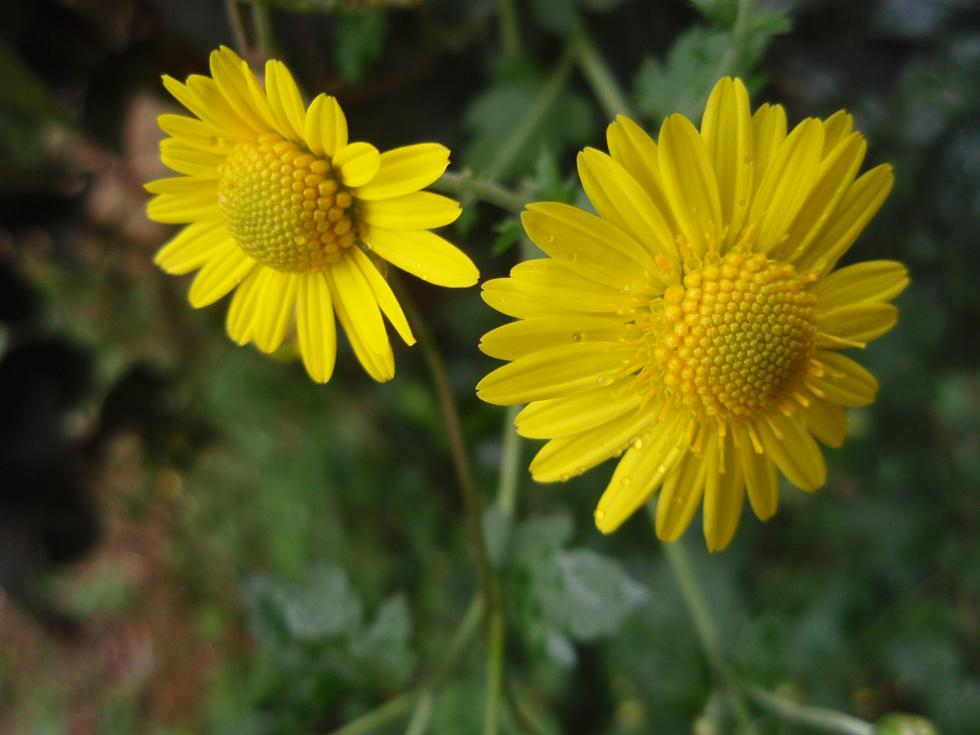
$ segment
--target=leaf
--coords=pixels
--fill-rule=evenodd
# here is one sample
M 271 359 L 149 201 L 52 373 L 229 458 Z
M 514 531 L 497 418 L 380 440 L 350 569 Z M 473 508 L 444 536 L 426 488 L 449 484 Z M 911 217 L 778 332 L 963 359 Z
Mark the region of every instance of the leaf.
M 334 59 L 345 82 L 350 85 L 355 85 L 363 78 L 370 65 L 378 59 L 383 49 L 388 26 L 387 17 L 383 12 L 374 11 L 337 17 L 332 26 L 333 42 L 332 46 Z
M 691 5 L 708 21 L 721 28 L 730 28 L 734 25 L 738 9 L 738 0 L 689 0 Z
M 350 657 L 371 675 L 384 681 L 392 687 L 397 687 L 405 683 L 414 668 L 415 658 L 409 646 L 411 633 L 411 615 L 405 597 L 399 594 L 388 599 L 381 606 L 373 623 L 353 638 L 349 647 Z
M 579 12 L 583 10 L 601 13 L 610 12 L 625 0 L 530 0 L 529 5 L 530 15 L 533 21 L 543 30 L 565 36 L 574 31 L 579 19 Z
M 515 245 L 520 239 L 523 234 L 523 229 L 518 217 L 508 217 L 495 225 L 493 229 L 497 236 L 491 249 L 491 255 L 495 257 L 501 255 Z
M 506 150 L 512 132 L 521 125 L 546 83 L 546 77 L 536 68 L 523 64 L 501 68 L 496 74 L 498 81 L 474 98 L 465 114 L 464 123 L 472 135 L 472 143 L 463 151 L 463 163 L 481 173 L 496 164 L 502 151 Z M 566 89 L 558 98 L 514 157 L 500 173 L 500 178 L 505 179 L 530 172 L 542 146 L 561 152 L 569 147 L 581 147 L 592 139 L 595 128 L 594 111 L 588 99 L 575 90 Z
M 526 181 L 526 186 L 531 200 L 555 201 L 571 203 L 574 199 L 577 193 L 581 190 L 577 179 L 574 175 L 562 176 L 555 157 L 549 148 L 542 148 L 539 153 L 536 162 L 533 176 Z

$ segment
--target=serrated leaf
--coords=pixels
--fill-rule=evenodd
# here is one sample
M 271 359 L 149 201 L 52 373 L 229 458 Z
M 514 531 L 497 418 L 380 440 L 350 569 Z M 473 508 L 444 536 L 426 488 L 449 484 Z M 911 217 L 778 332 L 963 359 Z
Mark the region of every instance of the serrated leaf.
M 722 28 L 730 28 L 734 25 L 738 9 L 738 0 L 689 0 L 690 4 L 706 19 L 712 23 Z
M 516 244 L 520 239 L 523 233 L 523 229 L 519 220 L 515 217 L 508 217 L 495 225 L 493 229 L 497 236 L 491 250 L 491 255 L 495 257 L 500 255 L 508 250 Z
M 411 674 L 415 661 L 414 656 L 409 646 L 411 634 L 411 614 L 404 596 L 399 594 L 387 599 L 379 609 L 375 619 L 370 625 L 352 639 L 349 648 L 351 659 L 375 676 L 394 686 L 399 686 L 405 682 Z
M 549 148 L 542 148 L 539 153 L 535 165 L 534 174 L 526 180 L 525 184 L 531 200 L 556 201 L 569 203 L 573 201 L 580 188 L 576 177 L 572 175 L 562 176 L 554 155 Z
M 383 12 L 374 11 L 337 17 L 333 23 L 332 44 L 334 60 L 345 82 L 350 85 L 358 83 L 364 76 L 371 64 L 377 60 L 383 50 L 387 29 L 387 17 Z

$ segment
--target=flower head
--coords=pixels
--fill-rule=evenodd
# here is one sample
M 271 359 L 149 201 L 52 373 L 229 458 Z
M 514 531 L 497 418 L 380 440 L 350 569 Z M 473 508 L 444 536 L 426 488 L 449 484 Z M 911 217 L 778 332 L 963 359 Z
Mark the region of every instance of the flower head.
M 381 153 L 368 142 L 349 142 L 346 118 L 336 100 L 321 93 L 307 108 L 288 70 L 279 60 L 266 63 L 264 87 L 236 53 L 224 47 L 210 54 L 211 76 L 191 75 L 184 84 L 165 75 L 164 87 L 195 116 L 160 115 L 159 126 L 171 136 L 161 143 L 161 160 L 181 176 L 153 181 L 145 187 L 156 196 L 149 202 L 148 215 L 158 222 L 188 225 L 158 252 L 155 262 L 171 275 L 199 270 L 188 294 L 194 308 L 205 307 L 235 290 L 227 316 L 227 334 L 240 346 L 252 341 L 263 352 L 273 352 L 294 333 L 308 373 L 317 382 L 328 382 L 333 372 L 336 350 L 335 313 L 364 369 L 376 380 L 386 381 L 394 376 L 394 361 L 382 313 L 408 345 L 415 341 L 407 321 L 380 268 L 384 260 L 431 283 L 456 288 L 475 284 L 479 274 L 467 255 L 428 229 L 452 223 L 461 212 L 455 200 L 421 190 L 439 178 L 449 164 L 449 150 L 435 143 L 411 145 Z
M 517 320 L 487 333 L 480 344 L 485 354 L 511 362 L 487 375 L 476 388 L 483 399 L 496 404 L 529 403 L 516 418 L 517 431 L 525 437 L 549 439 L 530 465 L 533 476 L 543 483 L 568 479 L 611 457 L 621 457 L 594 514 L 599 530 L 610 533 L 659 490 L 655 528 L 660 539 L 674 540 L 685 530 L 703 499 L 703 529 L 710 550 L 725 548 L 735 532 L 746 492 L 757 517 L 768 520 L 778 509 L 778 473 L 803 490 L 815 490 L 825 483 L 825 461 L 816 440 L 837 448 L 848 433 L 844 407 L 870 404 L 878 387 L 873 376 L 840 350 L 862 347 L 894 326 L 898 311 L 889 303 L 908 283 L 906 268 L 894 261 L 874 261 L 833 269 L 889 194 L 893 179 L 888 164 L 858 175 L 867 145 L 843 110 L 825 120 L 807 119 L 788 132 L 781 106 L 764 105 L 751 114 L 746 89 L 737 78 L 718 81 L 708 100 L 700 131 L 682 115 L 667 118 L 655 143 L 635 122 L 620 116 L 606 131 L 610 155 L 588 148 L 578 156 L 578 172 L 597 215 L 560 203 L 529 204 L 521 219 L 530 238 L 548 257 L 517 264 L 508 277 L 484 283 L 484 301 Z

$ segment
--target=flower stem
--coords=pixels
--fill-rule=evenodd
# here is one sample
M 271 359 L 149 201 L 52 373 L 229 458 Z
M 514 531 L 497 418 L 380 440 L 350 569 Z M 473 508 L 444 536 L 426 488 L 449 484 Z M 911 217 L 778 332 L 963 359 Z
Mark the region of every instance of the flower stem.
M 239 0 L 225 0 L 224 4 L 226 13 L 238 53 L 244 58 L 248 58 L 250 54 L 248 41 L 241 12 L 239 6 Z
M 721 77 L 736 72 L 745 50 L 745 44 L 749 23 L 755 7 L 755 0 L 738 0 L 736 16 L 732 31 L 732 38 L 721 59 L 716 71 L 716 77 Z
M 251 0 L 252 18 L 257 45 L 256 54 L 261 62 L 268 60 L 273 54 L 276 46 L 268 6 L 261 0 Z
M 421 690 L 415 690 L 400 695 L 342 727 L 333 731 L 330 735 L 365 735 L 376 731 L 407 714 L 415 706 L 416 700 L 420 698 Z
M 504 516 L 509 519 L 513 517 L 516 509 L 516 498 L 519 485 L 521 450 L 521 440 L 514 427 L 514 421 L 519 411 L 519 406 L 512 406 L 507 408 L 503 425 L 501 459 L 497 498 L 497 503 Z
M 521 56 L 521 42 L 516 8 L 514 0 L 498 0 L 497 5 L 501 42 L 504 56 L 510 60 Z
M 692 571 L 688 557 L 680 540 L 662 544 L 665 556 L 681 591 L 682 596 L 690 612 L 695 629 L 705 655 L 715 675 L 724 687 L 733 711 L 742 731 L 746 735 L 755 735 L 755 730 L 750 713 L 742 697 L 740 688 L 737 681 L 721 655 L 717 631 L 703 596 Z M 653 504 L 647 504 L 653 516 Z
M 583 25 L 579 24 L 573 38 L 573 45 L 576 60 L 582 72 L 607 116 L 611 119 L 620 114 L 633 117 L 630 106 L 612 71 L 599 51 L 590 35 Z
M 743 691 L 761 707 L 787 721 L 830 733 L 836 733 L 840 735 L 874 735 L 874 725 L 863 720 L 833 710 L 802 705 L 752 684 L 742 684 Z
M 467 170 L 461 173 L 447 172 L 430 188 L 446 193 L 459 195 L 478 199 L 515 213 L 520 213 L 523 209 L 525 200 L 516 194 L 484 178 L 478 178 Z

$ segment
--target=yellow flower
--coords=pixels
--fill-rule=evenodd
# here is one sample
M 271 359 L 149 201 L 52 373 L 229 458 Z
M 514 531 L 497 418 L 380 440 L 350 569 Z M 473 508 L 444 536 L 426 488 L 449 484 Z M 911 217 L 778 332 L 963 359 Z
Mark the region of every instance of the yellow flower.
M 496 404 L 528 403 L 515 420 L 520 435 L 549 440 L 533 460 L 530 471 L 538 482 L 564 481 L 611 457 L 622 456 L 594 514 L 599 530 L 610 533 L 660 489 L 655 529 L 662 540 L 674 540 L 685 531 L 703 498 L 703 527 L 709 549 L 720 550 L 730 542 L 738 523 L 745 492 L 756 515 L 765 521 L 778 509 L 778 471 L 799 488 L 814 491 L 826 482 L 824 458 L 814 438 L 833 448 L 841 445 L 848 430 L 844 407 L 869 405 L 878 387 L 873 376 L 839 350 L 862 347 L 894 326 L 898 310 L 888 303 L 908 284 L 907 270 L 897 261 L 872 261 L 833 270 L 887 196 L 893 183 L 891 167 L 883 164 L 857 177 L 867 145 L 844 110 L 823 121 L 808 118 L 787 134 L 784 108 L 765 104 L 751 115 L 747 91 L 739 79 L 723 78 L 710 95 L 699 132 L 685 116 L 673 115 L 663 123 L 657 144 L 633 121 L 621 116 L 606 131 L 610 155 L 588 148 L 578 156 L 579 178 L 598 216 L 558 202 L 529 204 L 521 219 L 529 236 L 549 257 L 519 263 L 507 277 L 484 283 L 483 297 L 490 306 L 518 320 L 486 333 L 480 345 L 485 354 L 511 362 L 487 375 L 476 388 L 483 399 Z
M 414 344 L 411 329 L 379 266 L 384 260 L 431 283 L 455 288 L 476 284 L 478 271 L 466 255 L 429 229 L 450 224 L 461 214 L 453 199 L 420 190 L 437 180 L 449 164 L 449 150 L 435 142 L 411 145 L 381 153 L 368 142 L 348 142 L 347 121 L 335 98 L 321 94 L 306 108 L 288 69 L 279 60 L 266 63 L 264 89 L 245 62 L 227 47 L 210 54 L 211 76 L 191 75 L 184 84 L 165 75 L 164 87 L 196 117 L 161 114 L 158 125 L 171 136 L 161 143 L 161 161 L 182 176 L 153 181 L 145 187 L 156 195 L 147 206 L 151 220 L 188 225 L 159 251 L 154 261 L 169 274 L 183 274 L 199 269 L 188 295 L 194 308 L 206 307 L 235 289 L 227 317 L 227 334 L 240 346 L 252 341 L 262 352 L 274 352 L 294 330 L 307 372 L 316 382 L 327 382 L 333 373 L 336 351 L 335 313 L 362 365 L 373 379 L 384 382 L 394 376 L 394 360 L 382 313 L 407 344 Z

